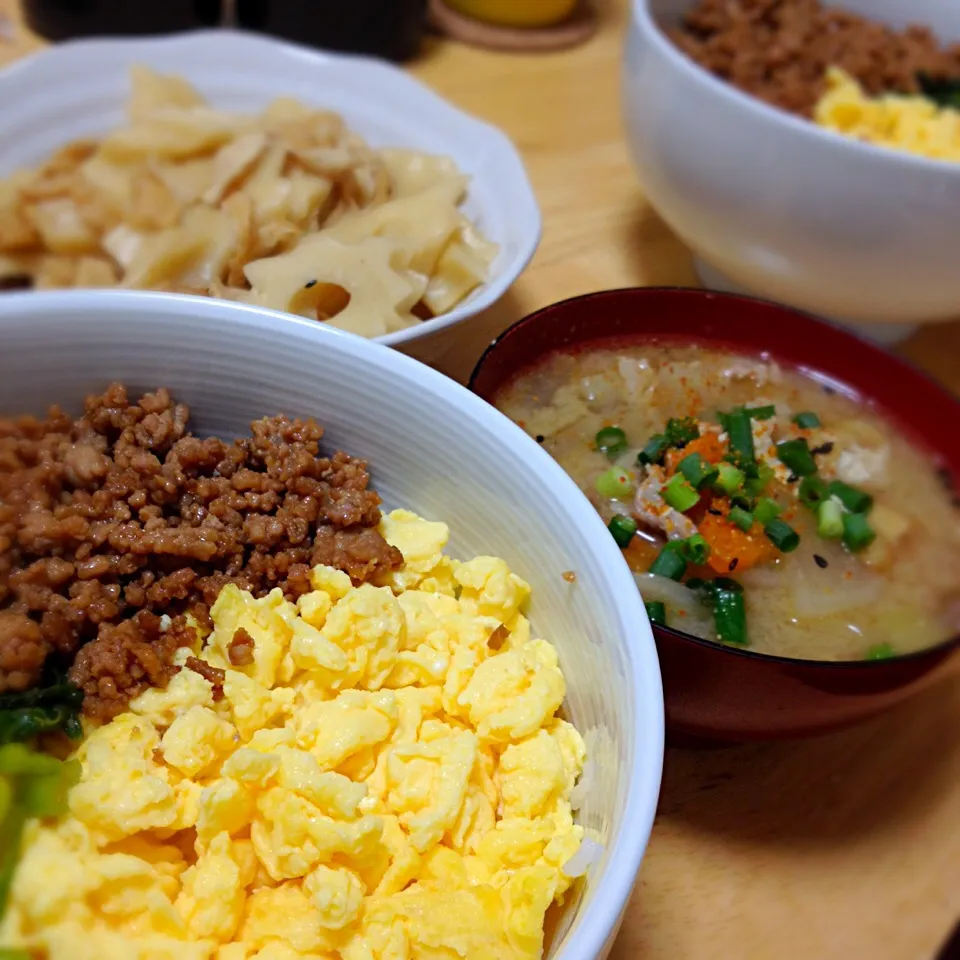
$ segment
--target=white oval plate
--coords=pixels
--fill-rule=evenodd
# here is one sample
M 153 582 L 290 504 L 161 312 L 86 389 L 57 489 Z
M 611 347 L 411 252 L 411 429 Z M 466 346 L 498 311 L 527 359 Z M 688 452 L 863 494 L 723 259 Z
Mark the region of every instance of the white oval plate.
M 67 141 L 104 134 L 124 122 L 124 109 L 129 93 L 129 67 L 138 63 L 186 77 L 213 105 L 227 110 L 257 111 L 281 95 L 341 113 L 349 126 L 375 146 L 400 146 L 452 157 L 471 181 L 463 210 L 500 249 L 488 281 L 455 309 L 416 326 L 375 338 L 389 345 L 413 341 L 469 318 L 494 304 L 522 272 L 534 254 L 541 235 L 541 213 L 522 162 L 510 139 L 496 128 L 462 112 L 401 69 L 376 59 L 314 51 L 257 34 L 226 30 L 209 30 L 142 39 L 116 38 L 71 41 L 34 54 L 0 72 L 0 177 L 23 165 L 35 165 Z

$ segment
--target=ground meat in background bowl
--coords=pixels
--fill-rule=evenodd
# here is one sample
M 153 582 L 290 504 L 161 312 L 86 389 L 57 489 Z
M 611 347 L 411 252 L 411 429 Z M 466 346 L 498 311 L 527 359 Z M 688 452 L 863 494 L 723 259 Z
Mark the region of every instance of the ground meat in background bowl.
M 108 720 L 148 686 L 164 686 L 177 668 L 171 664 L 174 650 L 195 640 L 187 614 L 204 623 L 221 587 L 230 582 L 259 596 L 278 586 L 292 599 L 309 590 L 308 572 L 316 563 L 336 566 L 358 582 L 372 579 L 402 563 L 402 557 L 378 532 L 380 497 L 370 486 L 366 463 L 339 452 L 323 457 L 319 446 L 323 431 L 317 423 L 278 416 L 253 422 L 250 436 L 232 442 L 192 436 L 188 430 L 189 409 L 162 389 L 132 401 L 123 385 L 113 384 L 103 395 L 86 398 L 84 415 L 76 420 L 53 408 L 46 420 L 0 418 L 0 694 L 27 690 L 41 682 L 47 662 L 72 663 L 69 678 L 84 691 L 84 713 Z
M 700 0 L 685 16 L 679 28 L 668 31 L 673 41 L 690 57 L 718 77 L 772 105 L 809 118 L 824 91 L 826 72 L 833 65 L 855 78 L 869 95 L 919 92 L 918 74 L 924 73 L 935 79 L 960 78 L 960 44 L 942 47 L 927 27 L 912 26 L 901 32 L 841 9 L 823 6 L 816 0 Z

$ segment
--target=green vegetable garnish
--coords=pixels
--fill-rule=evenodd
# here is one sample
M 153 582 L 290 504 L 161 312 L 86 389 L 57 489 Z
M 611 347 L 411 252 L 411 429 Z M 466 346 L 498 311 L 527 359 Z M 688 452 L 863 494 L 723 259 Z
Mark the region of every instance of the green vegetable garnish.
M 681 546 L 681 552 L 684 558 L 690 563 L 697 565 L 705 563 L 709 555 L 710 551 L 709 545 L 701 534 L 697 533 L 686 539 L 678 542 Z
M 686 570 L 687 563 L 681 554 L 682 547 L 679 541 L 672 541 L 665 544 L 649 569 L 649 573 L 677 581 L 681 580 Z
M 9 743 L 0 747 L 0 918 L 4 913 L 20 850 L 24 825 L 30 817 L 56 817 L 66 810 L 68 790 L 79 780 L 81 770 L 79 762 L 75 760 L 64 762 L 32 751 L 22 743 Z
M 746 479 L 743 486 L 745 494 L 751 497 L 758 497 L 766 490 L 774 476 L 773 469 L 766 463 L 760 462 L 748 465 L 745 470 Z
M 715 483 L 716 488 L 728 495 L 733 495 L 742 488 L 746 478 L 744 473 L 731 463 L 725 462 L 721 462 L 718 466 L 718 477 Z
M 807 411 L 796 414 L 793 418 L 793 422 L 801 429 L 813 429 L 821 426 L 821 421 L 819 417 L 816 413 L 810 411 Z
M 689 510 L 699 502 L 700 495 L 682 474 L 677 473 L 661 488 L 661 494 L 668 505 L 681 513 Z
M 798 490 L 798 496 L 801 502 L 810 509 L 816 510 L 820 504 L 829 497 L 827 482 L 816 476 L 806 476 L 801 481 Z
M 727 518 L 745 532 L 749 532 L 753 526 L 755 518 L 752 513 L 740 507 L 735 506 L 731 508 Z
M 610 521 L 608 525 L 608 529 L 619 547 L 624 550 L 630 543 L 637 531 L 638 527 L 636 521 L 631 517 L 620 515 L 615 515 Z
M 758 500 L 753 512 L 755 518 L 761 525 L 766 526 L 776 519 L 781 514 L 781 509 L 777 503 L 772 499 L 763 497 Z
M 714 622 L 718 638 L 721 642 L 741 646 L 748 645 L 748 639 L 745 606 L 745 600 L 743 588 L 740 584 L 727 578 L 719 578 L 713 581 L 713 590 Z
M 677 447 L 682 448 L 700 436 L 699 426 L 696 419 L 692 417 L 672 418 L 668 420 L 665 430 L 666 435 L 671 445 Z
M 840 539 L 843 535 L 843 509 L 837 501 L 832 499 L 828 499 L 821 502 L 817 509 L 818 535 L 824 539 L 833 540 Z
M 754 462 L 755 454 L 750 415 L 742 408 L 738 408 L 728 413 L 720 413 L 719 416 L 724 429 L 727 433 L 731 461 L 736 465 L 742 468 Z
M 844 513 L 842 518 L 843 530 L 842 538 L 845 546 L 852 552 L 860 552 L 871 544 L 876 538 L 876 533 L 871 527 L 865 514 L 859 513 Z
M 655 434 L 640 451 L 637 458 L 638 463 L 643 464 L 658 464 L 662 462 L 665 454 L 671 445 L 670 441 L 665 434 Z
M 719 476 L 719 469 L 705 459 L 698 453 L 694 452 L 683 458 L 677 468 L 696 490 L 701 491 L 714 482 Z
M 790 525 L 783 521 L 776 519 L 765 525 L 764 530 L 765 534 L 782 553 L 790 553 L 799 546 L 800 539 L 799 535 Z
M 759 421 L 770 419 L 776 414 L 776 409 L 775 405 L 772 404 L 763 406 L 750 408 L 744 410 L 751 419 Z
M 887 643 L 881 643 L 872 647 L 867 651 L 865 659 L 870 660 L 883 660 L 893 658 L 896 654 L 891 644 Z
M 27 740 L 39 734 L 62 730 L 73 739 L 78 739 L 82 734 L 78 716 L 83 700 L 83 692 L 59 675 L 49 675 L 47 684 L 22 693 L 7 693 L 0 696 L 0 744 Z
M 873 507 L 873 499 L 871 495 L 854 487 L 840 481 L 833 481 L 828 486 L 828 491 L 831 496 L 835 497 L 841 502 L 845 509 L 853 513 L 867 513 Z
M 625 450 L 627 446 L 626 436 L 623 430 L 617 427 L 605 427 L 596 434 L 595 440 L 596 448 L 605 453 L 609 458 L 613 459 Z
M 817 472 L 817 465 L 805 437 L 792 440 L 784 441 L 776 445 L 778 459 L 797 477 L 803 477 L 811 475 Z
M 633 484 L 630 474 L 621 467 L 612 467 L 598 477 L 595 484 L 598 492 L 604 497 L 611 499 L 626 497 L 633 491 Z
M 960 78 L 947 78 L 943 79 L 930 77 L 927 73 L 920 71 L 915 75 L 922 95 L 940 107 L 960 110 Z
M 699 591 L 705 604 L 713 609 L 714 623 L 718 640 L 725 643 L 741 646 L 747 646 L 749 642 L 747 631 L 744 591 L 742 585 L 731 579 L 723 577 L 705 581 L 693 579 L 686 582 L 687 587 Z
M 666 612 L 665 603 L 658 601 L 647 601 L 645 605 L 646 612 L 652 624 L 666 626 Z

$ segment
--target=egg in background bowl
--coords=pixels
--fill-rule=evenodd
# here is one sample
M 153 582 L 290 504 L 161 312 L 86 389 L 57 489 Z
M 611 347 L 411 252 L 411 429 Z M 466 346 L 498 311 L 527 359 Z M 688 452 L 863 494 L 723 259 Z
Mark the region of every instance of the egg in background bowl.
M 747 292 L 852 325 L 883 342 L 901 339 L 917 325 L 953 320 L 960 312 L 960 271 L 956 271 L 954 251 L 960 246 L 960 221 L 951 212 L 960 206 L 960 164 L 919 157 L 859 142 L 769 106 L 708 73 L 682 53 L 663 32 L 695 4 L 689 0 L 633 0 L 622 71 L 622 104 L 628 139 L 646 198 L 694 253 L 701 279 L 711 288 Z M 899 28 L 915 22 L 929 25 L 942 43 L 960 40 L 960 7 L 940 0 L 844 0 L 837 6 Z

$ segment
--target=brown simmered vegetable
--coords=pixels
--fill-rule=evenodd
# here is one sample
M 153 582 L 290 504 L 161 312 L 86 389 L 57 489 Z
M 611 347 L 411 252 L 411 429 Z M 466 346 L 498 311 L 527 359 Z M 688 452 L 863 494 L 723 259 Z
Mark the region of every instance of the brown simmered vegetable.
M 230 582 L 259 596 L 278 586 L 292 600 L 310 589 L 309 572 L 316 563 L 336 566 L 360 583 L 399 566 L 403 557 L 378 533 L 380 497 L 370 487 L 366 464 L 339 451 L 328 456 L 319 451 L 323 430 L 315 421 L 272 417 L 253 422 L 249 436 L 232 442 L 194 436 L 188 432 L 189 409 L 162 389 L 132 401 L 123 386 L 115 383 L 102 395 L 89 397 L 79 420 L 53 408 L 47 418 L 0 419 L 0 694 L 30 690 L 39 682 L 48 656 L 74 662 L 68 678 L 85 693 L 84 713 L 108 719 L 149 686 L 164 686 L 177 669 L 171 661 L 175 650 L 196 640 L 186 614 L 203 625 L 221 588 Z

